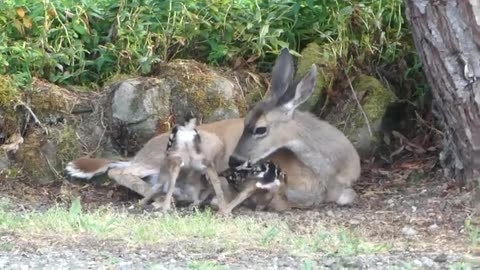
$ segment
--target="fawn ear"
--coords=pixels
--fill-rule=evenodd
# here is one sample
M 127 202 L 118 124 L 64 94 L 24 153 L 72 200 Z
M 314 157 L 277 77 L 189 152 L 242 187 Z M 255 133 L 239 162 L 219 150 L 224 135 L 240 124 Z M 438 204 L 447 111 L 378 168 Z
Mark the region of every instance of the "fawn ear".
M 289 100 L 285 102 L 282 106 L 290 115 L 294 110 L 308 99 L 312 95 L 315 85 L 316 80 L 317 68 L 315 64 L 312 64 L 310 71 L 301 79 L 295 87 L 295 95 Z
M 277 58 L 274 66 L 272 72 L 272 80 L 270 94 L 268 98 L 275 103 L 285 92 L 288 88 L 290 84 L 293 79 L 294 74 L 294 70 L 293 57 L 289 52 L 288 48 L 283 48 L 280 54 Z

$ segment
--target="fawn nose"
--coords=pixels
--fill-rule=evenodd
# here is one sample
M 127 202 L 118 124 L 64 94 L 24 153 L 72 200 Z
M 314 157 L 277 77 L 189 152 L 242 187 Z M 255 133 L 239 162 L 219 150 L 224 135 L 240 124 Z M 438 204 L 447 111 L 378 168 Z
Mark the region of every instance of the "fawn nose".
M 237 167 L 243 164 L 245 161 L 233 155 L 231 155 L 228 162 L 229 167 Z

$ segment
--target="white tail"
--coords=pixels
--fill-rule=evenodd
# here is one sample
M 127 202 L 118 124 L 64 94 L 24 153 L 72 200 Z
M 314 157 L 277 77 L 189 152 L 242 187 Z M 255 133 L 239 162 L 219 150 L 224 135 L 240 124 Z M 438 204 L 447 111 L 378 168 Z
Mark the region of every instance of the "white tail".
M 86 179 L 90 179 L 96 176 L 106 173 L 109 169 L 116 168 L 124 168 L 128 167 L 131 163 L 130 161 L 112 161 L 105 159 L 99 159 L 82 158 L 69 162 L 66 167 L 67 174 L 73 177 Z

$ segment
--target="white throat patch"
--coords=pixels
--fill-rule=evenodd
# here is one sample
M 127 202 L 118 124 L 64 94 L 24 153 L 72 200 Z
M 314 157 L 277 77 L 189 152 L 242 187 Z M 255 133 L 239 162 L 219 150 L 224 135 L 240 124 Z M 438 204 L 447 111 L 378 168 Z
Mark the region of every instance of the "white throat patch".
M 256 183 L 256 187 L 260 189 L 271 190 L 275 188 L 278 188 L 281 184 L 280 180 L 277 177 L 274 181 L 266 184 L 263 184 L 259 182 Z
M 177 136 L 176 139 L 178 144 L 192 143 L 194 141 L 196 134 L 196 132 L 192 129 L 187 128 L 183 127 L 179 127 L 179 129 L 176 135 Z

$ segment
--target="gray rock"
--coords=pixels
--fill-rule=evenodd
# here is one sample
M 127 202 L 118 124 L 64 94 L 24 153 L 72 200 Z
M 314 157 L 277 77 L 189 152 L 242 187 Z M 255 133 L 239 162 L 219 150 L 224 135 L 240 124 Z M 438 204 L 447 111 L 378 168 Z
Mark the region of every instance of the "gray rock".
M 172 86 L 168 81 L 149 78 L 137 78 L 135 79 L 128 79 L 117 83 L 114 88 L 113 97 L 111 103 L 112 115 L 114 119 L 119 120 L 127 125 L 142 141 L 151 138 L 155 133 L 156 128 L 160 119 L 169 115 L 170 107 L 170 95 L 172 90 Z
M 436 263 L 431 259 L 427 257 L 422 257 L 421 260 L 422 264 L 429 269 L 432 269 L 435 265 L 436 267 Z
M 235 107 L 230 107 L 228 108 L 221 108 L 215 109 L 211 115 L 207 118 L 205 122 L 212 122 L 227 119 L 238 118 L 239 116 L 239 112 L 237 108 Z
M 433 224 L 428 227 L 428 231 L 432 233 L 438 231 L 439 227 L 437 224 Z
M 438 263 L 442 263 L 447 262 L 448 258 L 446 254 L 442 253 L 438 255 L 434 258 L 434 261 Z
M 413 227 L 409 226 L 405 226 L 402 230 L 402 234 L 406 237 L 409 238 L 413 238 L 417 233 L 417 232 Z
M 416 260 L 412 260 L 414 261 L 412 262 L 414 266 L 418 267 L 422 267 L 423 265 L 421 261 L 422 260 L 414 259 Z
M 236 100 L 236 85 L 231 81 L 205 65 L 192 60 L 182 60 L 178 59 L 162 65 L 160 74 L 156 77 L 133 77 L 115 82 L 107 86 L 109 94 L 105 107 L 112 107 L 107 118 L 111 121 L 107 126 L 112 126 L 112 137 L 116 139 L 121 138 L 132 144 L 142 145 L 156 134 L 166 131 L 170 128 L 173 121 L 169 118 L 172 114 L 177 120 L 181 120 L 188 111 L 193 111 L 201 122 L 205 123 L 230 118 L 236 118 L 240 116 L 240 110 Z M 117 140 L 115 144 L 126 144 Z M 131 149 L 135 151 L 139 149 Z
M 335 104 L 333 109 L 326 115 L 325 119 L 344 132 L 346 136 L 350 139 L 358 151 L 361 158 L 368 158 L 373 155 L 382 141 L 380 137 L 381 124 L 388 106 L 390 104 L 396 100 L 395 95 L 378 80 L 372 76 L 360 75 L 352 81 L 352 86 L 356 95 L 353 95 L 352 90 L 348 89 L 350 95 L 349 99 L 342 100 Z M 361 105 L 361 110 L 359 104 Z
M 0 171 L 7 169 L 10 167 L 11 163 L 6 153 L 5 152 L 0 150 Z

